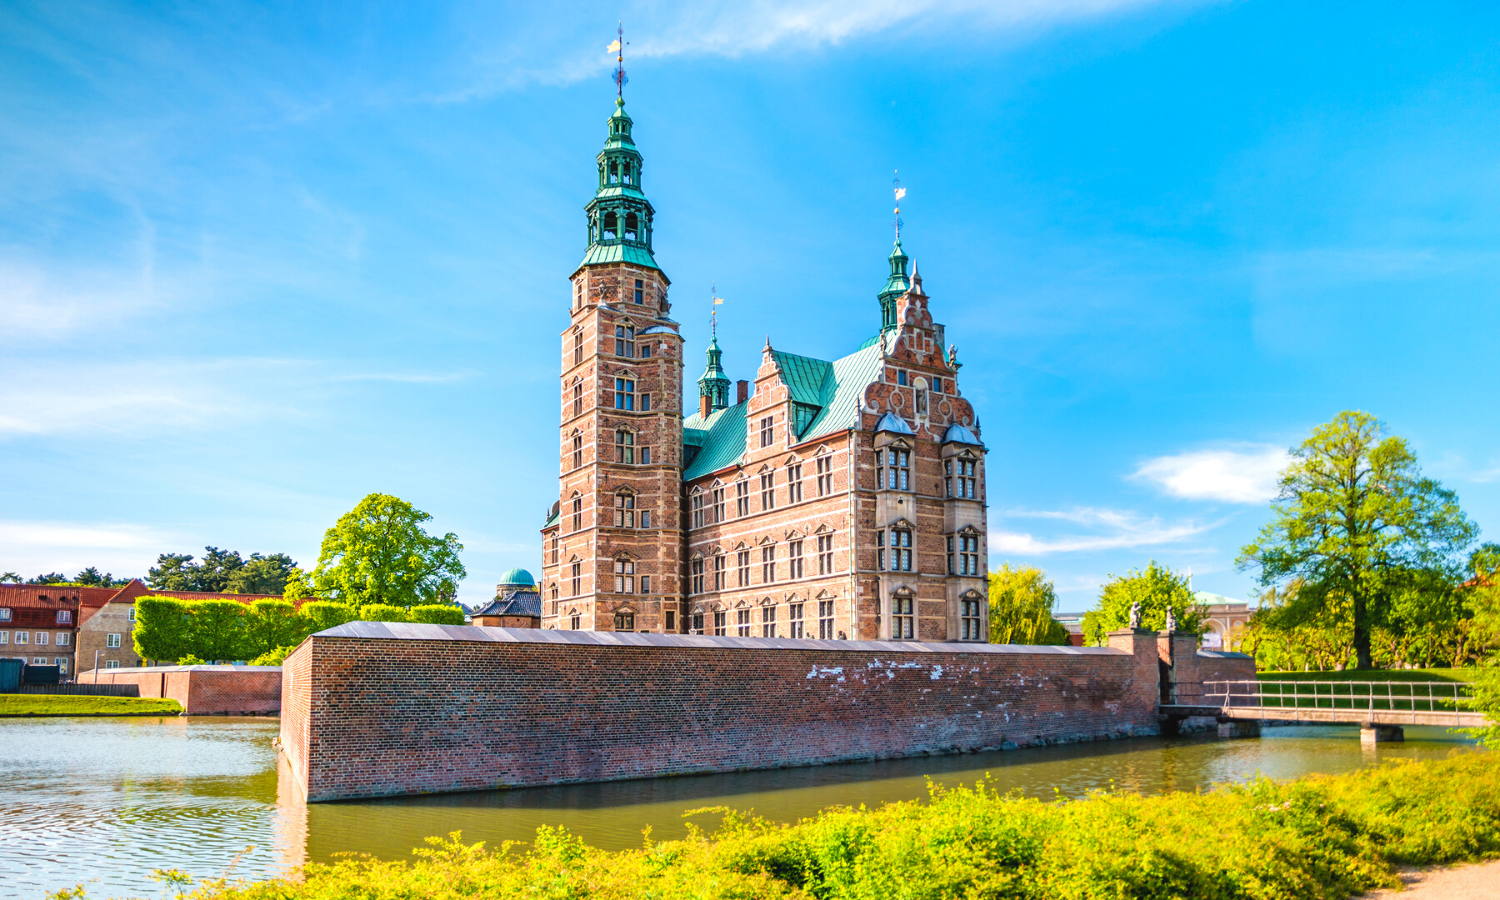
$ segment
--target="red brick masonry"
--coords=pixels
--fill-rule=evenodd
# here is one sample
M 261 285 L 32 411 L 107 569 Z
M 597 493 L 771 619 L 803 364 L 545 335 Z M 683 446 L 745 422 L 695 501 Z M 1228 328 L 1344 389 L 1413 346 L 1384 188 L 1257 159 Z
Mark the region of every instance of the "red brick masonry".
M 192 666 L 164 666 L 93 670 L 79 674 L 78 683 L 119 684 L 137 684 L 142 697 L 166 697 L 178 700 L 187 715 L 235 714 L 240 715 L 278 714 L 281 708 L 282 676 L 280 667 L 268 666 L 196 665 Z
M 793 766 L 1108 738 L 1158 731 L 1156 637 L 1122 637 L 1121 649 L 769 639 L 358 622 L 309 637 L 284 663 L 281 742 L 306 798 L 324 800 Z

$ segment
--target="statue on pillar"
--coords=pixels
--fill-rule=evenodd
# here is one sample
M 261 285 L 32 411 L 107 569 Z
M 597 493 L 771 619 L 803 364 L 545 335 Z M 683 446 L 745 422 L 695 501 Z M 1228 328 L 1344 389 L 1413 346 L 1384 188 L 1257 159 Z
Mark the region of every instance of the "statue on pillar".
M 1173 610 L 1169 607 L 1166 613 L 1165 626 L 1167 632 L 1171 633 L 1177 631 L 1177 624 Z
M 1142 618 L 1142 608 L 1140 603 L 1137 599 L 1132 605 L 1129 612 L 1129 624 L 1132 629 L 1140 629 Z

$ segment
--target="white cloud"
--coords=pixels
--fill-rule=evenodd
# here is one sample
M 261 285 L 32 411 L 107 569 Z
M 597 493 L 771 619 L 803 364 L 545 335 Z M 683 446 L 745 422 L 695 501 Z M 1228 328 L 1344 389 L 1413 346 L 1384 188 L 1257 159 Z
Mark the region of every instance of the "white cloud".
M 96 566 L 119 577 L 144 575 L 162 549 L 181 543 L 165 532 L 139 524 L 87 523 L 39 521 L 0 520 L 0 571 L 15 571 L 26 577 L 57 571 L 72 575 L 89 566 Z
M 1154 458 L 1143 463 L 1131 477 L 1153 482 L 1171 496 L 1195 500 L 1208 500 L 1244 504 L 1266 503 L 1276 495 L 1279 474 L 1291 460 L 1284 449 L 1268 445 L 1254 445 L 1241 450 L 1204 450 Z
M 62 278 L 30 265 L 0 261 L 0 333 L 11 339 L 57 338 L 83 328 L 105 330 L 123 320 L 148 312 L 163 303 L 146 270 L 81 273 Z
M 1001 519 L 1039 519 L 1061 521 L 1077 526 L 1083 533 L 1039 537 L 1027 531 L 991 530 L 988 536 L 991 553 L 1032 556 L 1056 553 L 1097 551 L 1178 543 L 1215 527 L 1220 523 L 1200 523 L 1192 520 L 1173 523 L 1164 522 L 1158 517 L 1146 517 L 1134 513 L 1092 508 L 1081 508 L 1067 511 L 1007 511 Z

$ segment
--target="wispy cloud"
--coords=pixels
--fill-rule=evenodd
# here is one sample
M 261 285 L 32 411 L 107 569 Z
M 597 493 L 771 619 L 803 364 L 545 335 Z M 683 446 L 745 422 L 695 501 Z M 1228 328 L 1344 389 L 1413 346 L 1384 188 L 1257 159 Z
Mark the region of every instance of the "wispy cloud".
M 47 572 L 60 571 L 70 576 L 89 566 L 95 566 L 119 576 L 143 576 L 161 549 L 182 543 L 171 535 L 158 529 L 137 524 L 102 523 L 82 523 L 46 520 L 36 521 L 0 520 L 0 570 L 16 571 L 28 577 Z
M 62 266 L 43 267 L 0 259 L 0 333 L 13 340 L 51 339 L 67 335 L 85 326 L 101 331 L 162 306 L 166 299 L 153 282 L 149 268 L 144 266 L 135 270 L 85 271 L 74 269 L 64 275 Z
M 1092 508 L 1080 508 L 1066 511 L 1037 511 L 1019 510 L 1007 511 L 1000 517 L 1002 521 L 1017 519 L 1039 519 L 1065 522 L 1075 526 L 1074 533 L 1039 537 L 1030 532 L 996 529 L 989 532 L 989 546 L 991 553 L 1031 556 L 1058 553 L 1082 552 L 1176 544 L 1216 527 L 1220 522 L 1203 523 L 1195 521 L 1166 522 L 1155 516 L 1148 517 L 1130 512 Z
M 1241 504 L 1259 504 L 1267 502 L 1276 495 L 1278 475 L 1290 461 L 1284 448 L 1267 445 L 1248 445 L 1240 449 L 1202 450 L 1154 458 L 1143 463 L 1131 477 L 1154 483 L 1167 494 L 1184 499 L 1217 501 Z

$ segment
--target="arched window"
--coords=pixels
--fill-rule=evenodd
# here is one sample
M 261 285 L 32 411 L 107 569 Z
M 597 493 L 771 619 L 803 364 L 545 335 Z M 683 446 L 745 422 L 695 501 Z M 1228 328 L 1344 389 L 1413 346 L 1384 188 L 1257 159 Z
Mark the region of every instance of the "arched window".
M 915 411 L 918 416 L 923 416 L 927 415 L 928 409 L 928 402 L 927 383 L 924 378 L 918 377 L 913 381 L 915 398 Z
M 639 228 L 639 220 L 637 214 L 633 212 L 627 214 L 625 220 L 624 239 L 633 241 L 637 239 L 637 235 Z
M 619 178 L 619 164 L 615 161 L 611 160 L 608 164 L 608 183 L 614 184 L 618 182 Z
M 571 629 L 576 631 L 581 629 L 581 617 L 578 611 L 575 609 L 570 611 L 570 625 Z
M 622 429 L 616 431 L 615 438 L 617 453 L 617 462 L 624 464 L 635 464 L 635 435 L 627 430 Z
M 615 527 L 635 528 L 635 507 L 636 499 L 633 493 L 622 491 L 615 495 Z
M 605 214 L 603 225 L 603 235 L 602 239 L 607 241 L 615 239 L 618 228 L 618 218 L 616 213 L 612 211 Z
M 622 165 L 622 179 L 625 184 L 630 184 L 633 182 L 632 175 L 632 165 L 628 162 L 624 162 Z

